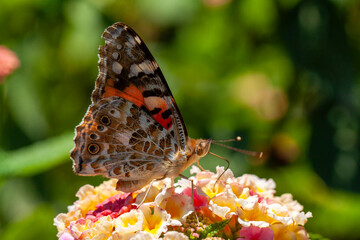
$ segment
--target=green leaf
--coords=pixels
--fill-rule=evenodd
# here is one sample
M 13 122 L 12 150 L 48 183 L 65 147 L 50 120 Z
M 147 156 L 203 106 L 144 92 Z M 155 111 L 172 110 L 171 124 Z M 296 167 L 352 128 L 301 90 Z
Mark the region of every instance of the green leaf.
M 0 164 L 0 178 L 20 176 L 30 176 L 47 170 L 65 161 L 69 161 L 69 152 L 73 145 L 73 139 L 74 133 L 66 133 L 59 136 L 48 139 L 43 141 L 37 142 L 29 146 L 13 151 L 5 153 L 1 153 Z
M 38 207 L 32 214 L 25 218 L 19 221 L 13 222 L 7 225 L 3 226 L 1 234 L 1 239 L 3 240 L 32 239 L 56 239 L 56 227 L 53 226 L 53 219 L 56 214 L 52 208 L 47 204 L 43 204 Z
M 319 234 L 309 233 L 309 239 L 312 240 L 331 240 L 329 239 L 324 237 Z
M 212 224 L 211 224 L 205 228 L 205 229 L 201 234 L 200 239 L 214 236 L 215 235 L 223 229 L 231 220 L 232 219 L 228 219 Z

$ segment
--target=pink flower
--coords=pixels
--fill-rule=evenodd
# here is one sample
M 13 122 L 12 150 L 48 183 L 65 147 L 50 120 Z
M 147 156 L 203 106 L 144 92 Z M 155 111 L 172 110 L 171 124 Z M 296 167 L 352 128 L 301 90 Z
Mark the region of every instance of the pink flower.
M 59 240 L 74 240 L 75 238 L 69 233 L 66 232 L 60 236 Z
M 269 228 L 262 228 L 254 226 L 249 226 L 251 227 L 245 227 L 240 230 L 240 237 L 242 237 L 241 240 L 273 240 L 274 234 L 274 232 Z
M 232 0 L 203 0 L 204 4 L 210 7 L 219 7 L 224 5 L 230 2 Z
M 115 218 L 122 214 L 130 211 L 130 210 L 135 208 L 135 206 L 130 204 L 134 203 L 134 199 L 131 194 L 127 193 L 120 193 L 107 199 L 101 203 L 97 205 L 95 210 L 90 210 L 86 215 L 86 219 L 89 219 L 93 221 L 93 222 L 97 222 L 100 217 L 107 216 L 109 215 L 110 217 Z
M 208 201 L 209 201 L 208 197 L 204 194 L 204 195 L 198 193 L 198 190 L 196 188 L 193 190 L 190 187 L 187 188 L 182 191 L 183 196 L 184 195 L 186 195 L 190 197 L 192 196 L 192 191 L 193 191 L 194 199 L 194 205 L 196 209 L 199 209 L 203 207 L 208 205 Z
M 20 63 L 19 59 L 17 57 L 14 52 L 13 52 L 4 46 L 1 46 L 0 44 L 0 84 L 4 78 L 12 72 L 19 67 Z

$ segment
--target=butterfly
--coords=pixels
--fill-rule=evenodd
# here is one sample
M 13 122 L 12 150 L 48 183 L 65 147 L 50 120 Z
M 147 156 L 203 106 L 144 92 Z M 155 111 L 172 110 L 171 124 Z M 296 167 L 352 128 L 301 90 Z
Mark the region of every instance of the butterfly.
M 132 192 L 140 189 L 147 185 L 153 180 L 159 180 L 167 177 L 174 178 L 180 175 L 183 171 L 208 153 L 212 140 L 193 139 L 188 136 L 186 128 L 178 107 L 163 75 L 154 58 L 142 40 L 133 29 L 122 23 L 115 23 L 104 31 L 102 37 L 105 41 L 105 46 L 99 46 L 99 74 L 96 81 L 96 85 L 91 97 L 92 103 L 89 107 L 80 125 L 76 127 L 75 145 L 70 155 L 73 161 L 74 172 L 79 175 L 102 175 L 106 177 L 118 179 L 116 188 L 121 191 Z

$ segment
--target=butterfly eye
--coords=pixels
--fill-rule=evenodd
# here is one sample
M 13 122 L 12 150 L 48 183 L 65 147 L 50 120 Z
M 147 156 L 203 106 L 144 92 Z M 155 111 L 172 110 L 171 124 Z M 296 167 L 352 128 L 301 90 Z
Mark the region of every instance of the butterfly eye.
M 200 145 L 202 144 L 199 144 L 196 148 L 196 154 L 198 155 L 202 155 L 203 153 L 204 148 L 201 146 Z
M 205 156 L 208 152 L 210 147 L 210 141 L 202 141 L 196 146 L 195 151 L 196 154 L 201 157 Z
M 111 121 L 109 117 L 105 115 L 104 115 L 100 117 L 100 123 L 106 126 L 109 126 L 111 123 Z
M 89 144 L 88 147 L 88 152 L 93 155 L 98 153 L 100 150 L 100 149 L 99 145 L 92 143 L 93 144 Z

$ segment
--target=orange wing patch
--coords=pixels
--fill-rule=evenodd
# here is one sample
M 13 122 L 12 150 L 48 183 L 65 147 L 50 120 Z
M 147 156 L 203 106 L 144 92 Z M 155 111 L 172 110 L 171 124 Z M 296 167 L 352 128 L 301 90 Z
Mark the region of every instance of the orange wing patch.
M 115 96 L 118 96 L 127 100 L 133 103 L 139 107 L 140 107 L 145 104 L 144 103 L 144 98 L 140 90 L 133 84 L 131 84 L 122 91 L 115 88 L 114 85 L 114 80 L 110 79 L 109 79 L 105 87 L 105 91 L 102 96 L 104 98 Z
M 160 97 L 152 96 L 144 98 L 144 104 L 149 111 L 150 109 L 150 112 L 153 112 L 152 117 L 160 124 L 165 128 L 168 129 L 172 126 L 171 109 L 170 111 L 169 107 L 164 99 Z
M 152 96 L 144 98 L 142 93 L 145 89 L 140 89 L 133 84 L 132 83 L 123 90 L 118 90 L 120 89 L 115 88 L 113 79 L 108 79 L 107 83 L 105 87 L 105 90 L 102 96 L 104 98 L 116 96 L 123 98 L 133 103 L 139 107 L 145 106 L 149 112 L 153 119 L 154 119 L 161 125 L 168 130 L 172 125 L 171 110 L 164 99 L 160 97 Z

